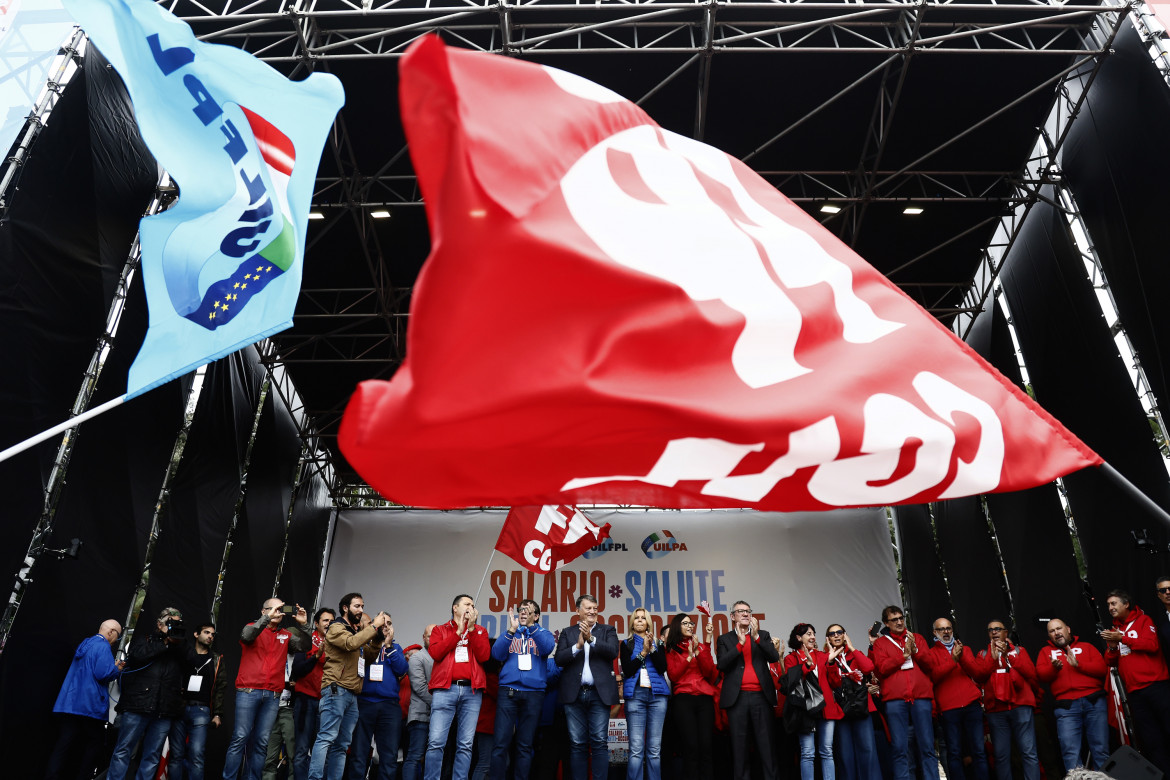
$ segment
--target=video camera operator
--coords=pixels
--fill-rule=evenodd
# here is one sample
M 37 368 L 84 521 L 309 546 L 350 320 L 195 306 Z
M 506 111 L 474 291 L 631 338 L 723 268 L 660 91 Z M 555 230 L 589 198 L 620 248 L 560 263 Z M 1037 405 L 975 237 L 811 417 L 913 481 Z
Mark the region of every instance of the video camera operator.
M 107 780 L 124 780 L 137 742 L 143 738 L 142 758 L 136 777 L 140 780 L 149 780 L 155 776 L 162 748 L 176 718 L 182 717 L 183 708 L 183 690 L 187 632 L 178 609 L 167 607 L 159 615 L 155 630 L 144 638 L 139 634 L 131 644 L 122 677 L 120 700 L 116 709 L 121 714 L 118 739 L 108 769 Z

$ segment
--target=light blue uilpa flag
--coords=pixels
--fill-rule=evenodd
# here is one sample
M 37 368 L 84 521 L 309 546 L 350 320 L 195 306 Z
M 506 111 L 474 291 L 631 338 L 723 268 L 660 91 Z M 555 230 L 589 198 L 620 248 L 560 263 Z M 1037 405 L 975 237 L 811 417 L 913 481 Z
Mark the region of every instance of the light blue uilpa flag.
M 345 98 L 340 82 L 329 74 L 316 74 L 294 83 L 250 54 L 231 47 L 197 42 L 190 28 L 150 0 L 65 0 L 66 7 L 122 77 L 129 89 L 141 134 L 154 156 L 179 185 L 180 198 L 168 211 L 141 220 L 142 269 L 149 309 L 149 330 L 129 373 L 127 397 L 131 397 L 290 326 L 299 291 L 309 207 L 318 164 L 327 133 Z

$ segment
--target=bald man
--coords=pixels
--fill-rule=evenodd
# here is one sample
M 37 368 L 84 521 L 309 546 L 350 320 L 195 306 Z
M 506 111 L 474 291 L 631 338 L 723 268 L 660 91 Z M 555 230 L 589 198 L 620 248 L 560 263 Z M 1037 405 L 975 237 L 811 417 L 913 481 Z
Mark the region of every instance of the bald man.
M 115 661 L 113 648 L 120 638 L 123 629 L 117 620 L 109 619 L 101 624 L 96 634 L 82 641 L 76 650 L 53 710 L 61 716 L 57 742 L 51 754 L 45 780 L 56 780 L 60 778 L 91 777 L 102 745 L 109 710 L 108 685 L 121 674 L 124 663 Z

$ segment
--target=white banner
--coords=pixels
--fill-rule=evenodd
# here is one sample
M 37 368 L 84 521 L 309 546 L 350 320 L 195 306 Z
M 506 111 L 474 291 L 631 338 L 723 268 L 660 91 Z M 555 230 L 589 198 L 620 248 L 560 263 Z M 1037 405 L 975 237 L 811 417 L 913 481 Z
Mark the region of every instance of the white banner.
M 749 602 L 764 628 L 785 641 L 796 622 L 814 623 L 820 638 L 829 622 L 843 623 L 855 643 L 864 646 L 867 631 L 886 604 L 900 604 L 889 529 L 883 509 L 845 510 L 822 513 L 765 513 L 746 510 L 585 510 L 586 515 L 597 524 L 612 523 L 612 539 L 550 575 L 535 575 L 499 552 L 488 563 L 507 511 L 430 511 L 352 510 L 339 513 L 321 606 L 335 607 L 342 594 L 361 592 L 368 611 L 384 610 L 392 614 L 397 639 L 403 646 L 420 642 L 424 625 L 448 620 L 453 597 L 464 592 L 474 596 L 487 566 L 487 576 L 477 603 L 481 624 L 495 637 L 506 624 L 507 608 L 528 597 L 540 604 L 542 624 L 554 631 L 575 622 L 575 598 L 583 593 L 597 597 L 603 621 L 626 637 L 630 612 L 646 607 L 658 629 L 680 611 L 695 616 L 701 600 L 711 603 L 716 635 L 729 630 L 728 614 L 736 599 Z

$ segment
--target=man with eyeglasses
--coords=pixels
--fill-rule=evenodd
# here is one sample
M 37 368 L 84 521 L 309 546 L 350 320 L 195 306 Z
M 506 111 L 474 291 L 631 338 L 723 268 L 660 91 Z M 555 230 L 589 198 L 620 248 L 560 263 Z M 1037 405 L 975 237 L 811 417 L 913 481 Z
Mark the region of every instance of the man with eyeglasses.
M 720 696 L 720 706 L 727 711 L 733 762 L 733 777 L 737 780 L 746 780 L 750 774 L 749 752 L 749 731 L 753 737 L 766 780 L 773 780 L 777 777 L 771 735 L 777 698 L 769 664 L 779 660 L 779 653 L 767 631 L 761 630 L 749 604 L 744 601 L 736 601 L 731 610 L 733 630 L 718 637 L 716 652 L 717 667 L 724 675 Z
M 1040 652 L 1037 659 L 1037 674 L 1041 682 L 1049 686 L 1054 699 L 1057 735 L 1066 772 L 1081 766 L 1082 744 L 1087 739 L 1095 770 L 1101 770 L 1108 758 L 1109 737 L 1104 682 L 1108 669 L 1101 653 L 1089 643 L 1080 641 L 1061 619 L 1052 619 L 1047 624 L 1049 646 Z
M 997 780 L 1012 780 L 1011 748 L 1013 743 L 1019 750 L 1026 780 L 1041 780 L 1034 726 L 1034 709 L 1037 703 L 1034 687 L 1037 683 L 1035 667 L 1025 649 L 1011 642 L 1004 620 L 992 619 L 987 626 L 989 645 L 978 654 L 979 668 L 977 678 L 984 686 L 984 707 L 991 733 Z
M 1111 666 L 1117 666 L 1126 690 L 1141 753 L 1166 775 L 1170 775 L 1170 754 L 1166 751 L 1170 740 L 1170 674 L 1158 640 L 1154 622 L 1130 598 L 1125 590 L 1116 589 L 1108 593 L 1107 606 L 1113 621 L 1113 629 L 1100 631 L 1100 635 L 1106 642 L 1105 661 Z
M 934 692 L 928 671 L 931 660 L 925 638 L 907 629 L 903 609 L 891 604 L 882 611 L 882 620 L 886 629 L 873 638 L 872 658 L 880 681 L 881 695 L 886 707 L 886 717 L 892 745 L 894 780 L 909 780 L 911 776 L 909 749 L 909 728 L 913 724 L 923 780 L 939 780 L 938 761 L 934 750 L 932 712 Z
M 514 780 L 528 780 L 534 749 L 533 742 L 540 719 L 547 679 L 547 658 L 555 648 L 556 640 L 552 633 L 539 624 L 540 608 L 534 600 L 526 599 L 520 602 L 519 610 L 509 609 L 507 631 L 496 640 L 491 656 L 501 663 L 491 762 L 490 778 L 504 778 L 513 740 L 516 746 L 513 773 Z
M 1170 668 L 1170 576 L 1163 576 L 1157 578 L 1155 584 L 1156 595 L 1164 608 L 1155 614 L 1150 616 L 1154 622 L 1165 660 Z
M 964 778 L 964 748 L 972 758 L 972 772 L 976 780 L 988 780 L 989 775 L 984 746 L 982 692 L 973 679 L 977 665 L 972 651 L 955 636 L 952 622 L 946 617 L 935 619 L 932 629 L 936 642 L 930 649 L 929 672 L 934 685 L 934 694 L 947 752 L 948 778 Z

